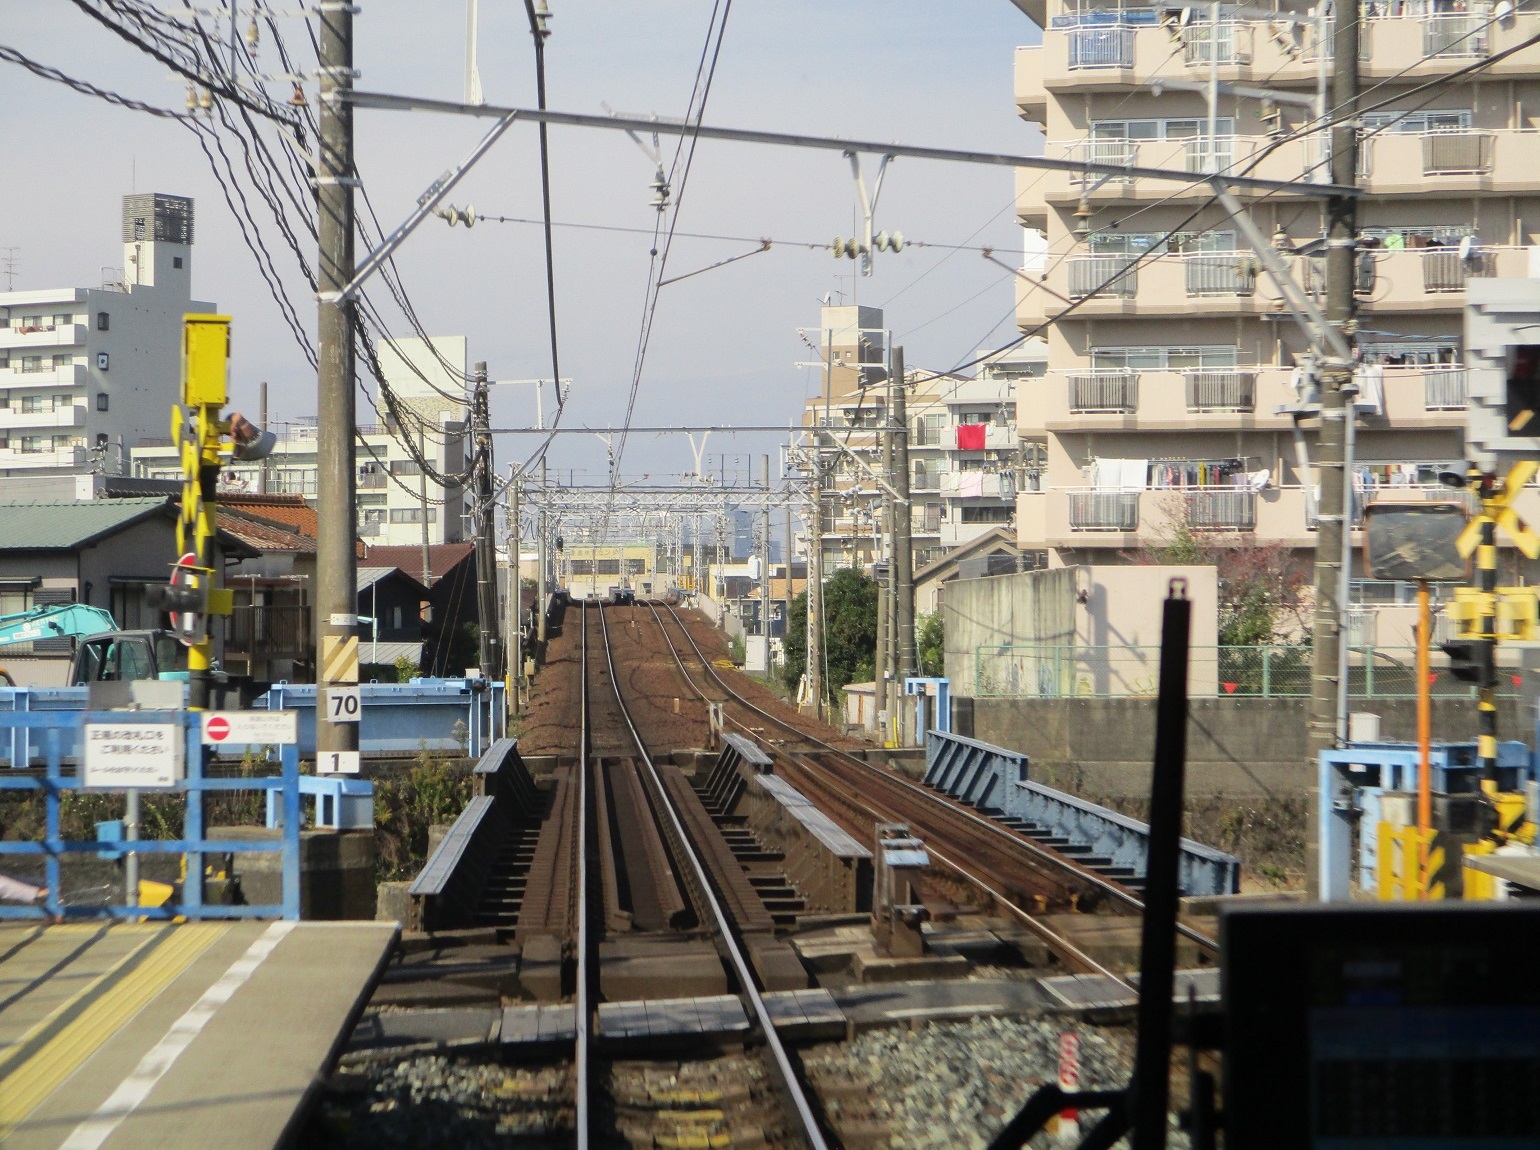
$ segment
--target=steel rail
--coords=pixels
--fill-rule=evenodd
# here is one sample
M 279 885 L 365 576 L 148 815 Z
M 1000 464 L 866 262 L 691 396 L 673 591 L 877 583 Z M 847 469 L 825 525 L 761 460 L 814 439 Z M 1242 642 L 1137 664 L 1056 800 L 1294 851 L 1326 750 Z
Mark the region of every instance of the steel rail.
M 730 919 L 716 894 L 708 872 L 692 844 L 622 696 L 614 662 L 603 603 L 597 606 L 604 642 L 604 652 L 618 706 L 638 750 L 640 759 L 661 799 L 660 810 L 668 819 L 718 930 L 741 989 L 739 994 L 749 1003 L 782 1078 L 787 1095 L 791 1099 L 809 1145 L 815 1150 L 829 1150 L 818 1120 L 754 981 L 753 972 L 734 936 Z M 586 636 L 587 611 L 584 607 L 584 628 Z M 585 681 L 587 663 L 585 642 Z
M 931 857 L 964 882 L 986 895 L 1009 915 L 1063 958 L 1070 960 L 1084 971 L 1109 978 L 1131 990 L 1135 989 L 1125 978 L 1100 964 L 1068 938 L 1044 924 L 1005 894 L 928 842 L 926 848 Z M 709 670 L 710 664 L 676 614 L 670 607 L 670 614 L 712 678 L 731 699 L 768 719 L 783 729 L 827 748 L 827 744 L 772 715 L 740 696 Z M 709 701 L 705 692 L 690 675 L 655 606 L 648 603 L 685 681 L 703 700 Z M 864 809 L 874 822 L 903 821 L 900 815 L 890 809 L 874 808 L 868 796 L 845 795 L 846 801 Z M 748 733 L 750 729 L 743 721 L 724 716 Z M 799 756 L 793 756 L 793 761 L 806 770 Z M 1057 864 L 1060 860 L 1051 857 L 1050 862 Z
M 1036 856 L 1039 861 L 1072 873 L 1132 910 L 1143 914 L 1144 903 L 1125 888 L 1038 844 L 921 786 L 890 772 L 883 771 L 869 763 L 803 731 L 744 698 L 725 683 L 712 667 L 672 606 L 664 604 L 697 655 L 706 674 L 735 701 L 779 727 L 822 748 L 827 753 L 968 820 L 980 828 L 1010 844 Z M 1217 953 L 1218 945 L 1216 941 L 1186 925 L 1178 922 L 1179 932 L 1193 942 Z
M 588 1150 L 591 1134 L 589 1110 L 591 1069 L 590 1062 L 592 1011 L 589 999 L 590 955 L 587 847 L 588 806 L 590 801 L 587 779 L 591 754 L 591 723 L 588 684 L 588 649 L 587 616 L 584 612 L 581 633 L 582 673 L 580 677 L 580 710 L 581 716 L 580 759 L 577 782 L 579 789 L 578 832 L 576 840 L 578 941 L 575 998 L 575 1084 L 574 1088 L 576 1143 L 579 1150 Z

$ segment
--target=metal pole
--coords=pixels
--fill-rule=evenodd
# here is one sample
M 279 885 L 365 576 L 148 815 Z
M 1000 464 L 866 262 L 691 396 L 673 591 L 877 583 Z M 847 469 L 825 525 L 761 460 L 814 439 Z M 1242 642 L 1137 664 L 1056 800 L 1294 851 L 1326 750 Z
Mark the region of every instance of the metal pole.
M 1432 818 L 1431 789 L 1431 721 L 1430 636 L 1431 624 L 1428 581 L 1418 580 L 1417 660 L 1417 684 L 1416 707 L 1418 750 L 1418 788 L 1419 874 L 1418 897 L 1427 898 L 1429 889 L 1428 859 Z
M 874 557 L 874 572 L 878 577 L 878 607 L 874 705 L 880 718 L 882 745 L 891 745 L 895 719 L 893 693 L 896 641 L 896 616 L 893 533 L 895 527 L 892 498 L 885 492 L 880 492 L 877 512 L 881 520 L 877 533 L 879 542 L 886 540 L 886 563 L 880 563 L 883 549 L 879 546 Z M 886 429 L 881 434 L 882 468 L 889 484 L 894 486 L 894 437 L 892 429 L 894 414 L 894 378 L 891 370 L 885 374 L 883 420 Z
M 262 381 L 259 388 L 260 402 L 260 419 L 259 426 L 265 430 L 269 427 L 268 381 Z M 263 495 L 268 494 L 269 464 L 269 457 L 264 457 L 259 463 L 259 467 L 257 479 L 257 493 Z
M 806 648 L 805 668 L 809 698 L 813 716 L 821 720 L 824 716 L 822 661 L 822 543 L 823 499 L 822 456 L 821 446 L 815 449 L 811 496 L 811 513 L 808 520 L 807 539 L 807 571 Z
M 542 657 L 547 636 L 548 567 L 549 563 L 547 534 L 548 530 L 547 513 L 547 463 L 543 454 L 540 463 L 540 484 L 541 500 L 537 520 L 537 592 L 536 615 L 537 638 L 540 654 L 536 657 Z
M 783 629 L 783 656 L 786 641 L 789 636 L 790 620 L 794 596 L 793 581 L 794 514 L 792 502 L 788 501 L 786 507 L 784 562 L 785 583 L 784 588 Z
M 319 10 L 320 99 L 318 200 L 319 206 L 318 348 L 318 526 L 315 618 L 319 686 L 357 683 L 357 658 L 346 659 L 344 643 L 351 638 L 356 645 L 356 555 L 354 303 L 326 297 L 343 289 L 354 273 L 354 218 L 353 109 L 348 100 L 353 78 L 353 1 L 324 0 Z M 331 722 L 322 706 L 317 718 L 318 751 L 357 751 L 359 724 Z
M 768 677 L 770 670 L 771 564 L 770 542 L 771 538 L 771 512 L 768 500 L 770 489 L 770 456 L 766 452 L 762 457 L 762 467 L 766 499 L 761 527 L 761 557 L 760 633 L 763 641 L 764 672 Z
M 1132 1088 L 1133 1100 L 1132 1145 L 1138 1150 L 1159 1150 L 1166 1145 L 1169 1096 L 1170 1041 L 1177 916 L 1179 905 L 1178 875 L 1185 767 L 1189 646 L 1191 609 L 1183 580 L 1173 580 L 1170 594 L 1164 603 L 1149 823 L 1149 842 L 1140 956 L 1141 981 L 1137 1017 L 1136 1055 Z
M 1481 789 L 1488 795 L 1495 793 L 1497 786 L 1497 755 L 1498 751 L 1496 685 L 1496 619 L 1497 559 L 1495 509 L 1488 493 L 1491 487 L 1488 483 L 1483 488 L 1483 518 L 1480 525 L 1480 538 L 1476 553 L 1478 587 L 1482 593 L 1479 626 L 1485 651 L 1478 698 L 1478 757 L 1481 773 Z
M 493 454 L 488 403 L 487 364 L 483 361 L 474 364 L 474 389 L 472 413 L 474 449 L 481 458 L 476 470 L 475 517 L 477 531 L 475 544 L 478 582 L 478 610 L 480 629 L 479 659 L 483 678 L 492 679 L 502 672 L 502 646 L 496 587 L 495 546 L 495 509 L 493 501 Z
M 892 351 L 892 373 L 894 381 L 894 403 L 893 420 L 895 440 L 894 477 L 898 496 L 895 500 L 894 564 L 897 658 L 897 680 L 894 685 L 895 698 L 901 698 L 905 680 L 916 674 L 912 523 L 910 492 L 909 440 L 907 422 L 905 369 L 903 347 L 894 347 Z M 902 745 L 909 746 L 914 734 L 913 717 L 906 705 L 901 708 L 902 718 L 900 737 Z
M 508 640 L 514 651 L 508 670 L 506 694 L 512 700 L 510 711 L 516 714 L 522 709 L 520 695 L 524 669 L 522 591 L 520 508 L 520 492 L 521 478 L 517 465 L 510 465 L 510 473 L 508 527 L 509 571 L 508 610 Z
M 1318 438 L 1320 497 L 1315 558 L 1312 686 L 1308 728 L 1307 799 L 1307 886 L 1314 891 L 1319 884 L 1319 791 L 1316 766 L 1320 752 L 1335 746 L 1339 664 L 1342 625 L 1340 597 L 1343 535 L 1352 529 L 1343 516 L 1346 475 L 1345 447 L 1353 366 L 1351 359 L 1334 358 L 1324 361 L 1321 382 L 1321 425 Z M 1332 103 L 1338 118 L 1331 132 L 1331 175 L 1334 183 L 1347 188 L 1356 184 L 1358 160 L 1359 6 L 1355 3 L 1337 3 L 1334 14 Z M 1328 200 L 1327 297 L 1327 321 L 1338 331 L 1351 350 L 1356 343 L 1354 281 L 1355 277 L 1356 199 L 1339 193 Z

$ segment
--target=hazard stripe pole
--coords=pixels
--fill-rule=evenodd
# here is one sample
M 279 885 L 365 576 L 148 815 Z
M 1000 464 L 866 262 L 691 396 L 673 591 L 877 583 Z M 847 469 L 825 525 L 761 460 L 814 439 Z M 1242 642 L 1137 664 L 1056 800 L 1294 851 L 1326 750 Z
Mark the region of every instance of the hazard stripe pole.
M 1482 522 L 1480 542 L 1476 554 L 1479 589 L 1482 593 L 1480 608 L 1480 632 L 1487 649 L 1486 673 L 1480 685 L 1478 707 L 1479 717 L 1478 754 L 1483 782 L 1495 787 L 1497 779 L 1497 719 L 1495 653 L 1496 630 L 1497 549 L 1495 539 L 1495 520 L 1489 508 Z

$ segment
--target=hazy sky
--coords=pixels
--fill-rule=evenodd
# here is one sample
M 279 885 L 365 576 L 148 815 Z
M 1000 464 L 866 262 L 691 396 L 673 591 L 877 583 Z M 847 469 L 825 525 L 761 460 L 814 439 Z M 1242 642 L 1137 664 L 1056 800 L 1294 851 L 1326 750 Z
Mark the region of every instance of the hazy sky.
M 662 289 L 633 422 L 787 424 L 816 384 L 797 327 L 816 328 L 822 295 L 881 305 L 911 364 L 943 369 L 1015 336 L 1010 276 L 975 253 L 919 248 L 879 256 L 871 279 L 854 275 L 856 264 L 798 246 L 852 234 L 855 194 L 846 162 L 836 153 L 701 141 L 684 195 L 678 230 L 774 239 L 773 250 Z M 1040 33 L 1008 0 L 736 1 L 704 118 L 707 124 L 1020 152 L 1040 152 L 1041 137 L 1014 114 L 1012 50 Z M 119 197 L 132 190 L 189 194 L 198 200 L 193 290 L 235 316 L 235 402 L 253 410 L 257 380 L 270 380 L 276 416 L 314 414 L 315 380 L 247 253 L 194 136 L 179 125 L 116 108 L 0 64 L 0 105 L 8 109 L 0 247 L 17 246 L 18 289 L 96 283 L 102 267 L 122 265 Z M 648 229 L 648 235 L 557 228 L 556 271 L 563 374 L 575 380 L 567 418 L 574 426 L 619 423 L 630 387 L 651 246 L 650 161 L 620 132 L 552 128 L 553 212 L 556 221 Z M 431 334 L 464 334 L 496 379 L 550 374 L 540 228 L 484 222 L 468 232 L 431 219 L 397 257 L 417 311 Z M 550 0 L 554 16 L 547 54 L 551 108 L 683 116 L 712 9 L 711 0 Z M 876 227 L 937 244 L 993 244 L 1014 264 L 1021 251 L 1009 170 L 897 159 L 889 168 Z M 359 88 L 459 100 L 463 92 L 464 2 L 362 0 L 355 27 Z M 0 42 L 74 75 L 156 104 L 181 108 L 185 85 L 61 0 L 0 0 Z M 417 113 L 359 112 L 358 166 L 387 230 L 404 217 L 428 183 L 465 155 L 490 122 Z M 534 126 L 516 125 L 449 197 L 484 214 L 539 218 L 538 156 Z M 479 67 L 488 103 L 534 105 L 533 58 L 521 0 L 482 0 Z M 632 438 L 623 470 L 658 477 L 693 465 L 684 439 Z M 753 242 L 675 239 L 667 270 L 671 277 L 753 249 Z M 560 441 L 551 458 L 562 469 L 603 467 L 603 448 L 588 436 Z M 508 386 L 494 400 L 498 424 L 532 423 L 532 389 Z M 756 459 L 775 439 L 713 437 L 707 453 Z M 314 303 L 291 262 L 284 285 L 313 331 Z M 498 444 L 500 463 L 523 456 L 533 441 L 507 438 Z M 300 49 L 303 29 L 289 20 L 291 48 Z

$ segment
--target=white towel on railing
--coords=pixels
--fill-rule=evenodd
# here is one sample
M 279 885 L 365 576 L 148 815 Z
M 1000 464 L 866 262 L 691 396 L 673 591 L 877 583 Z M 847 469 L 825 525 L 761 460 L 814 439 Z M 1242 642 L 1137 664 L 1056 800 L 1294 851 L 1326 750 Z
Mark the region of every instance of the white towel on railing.
M 1092 486 L 1098 491 L 1134 493 L 1144 491 L 1147 486 L 1149 464 L 1147 459 L 1112 459 L 1096 458 L 1093 463 L 1091 477 Z

